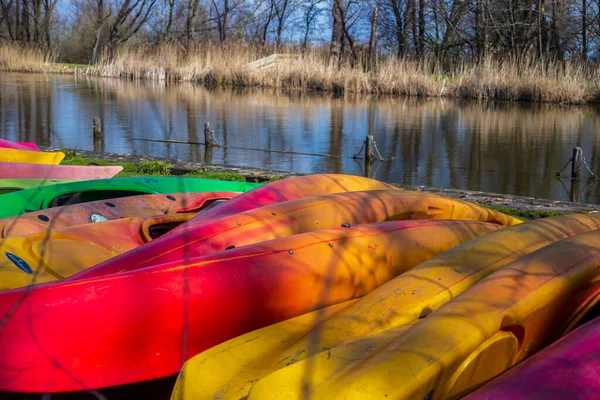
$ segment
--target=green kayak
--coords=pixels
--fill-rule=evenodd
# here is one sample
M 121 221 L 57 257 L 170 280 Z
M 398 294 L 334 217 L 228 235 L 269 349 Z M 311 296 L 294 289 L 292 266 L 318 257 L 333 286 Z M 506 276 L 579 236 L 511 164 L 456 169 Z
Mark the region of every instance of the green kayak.
M 57 184 L 62 183 L 73 182 L 70 180 L 42 179 L 0 179 L 0 194 L 3 194 L 11 192 L 16 191 L 34 188 L 44 186 Z
M 57 206 L 136 195 L 184 192 L 202 192 L 217 191 L 246 192 L 264 184 L 193 178 L 163 177 L 136 177 L 134 178 L 115 178 L 64 183 L 57 184 L 16 191 L 0 195 L 0 218 L 4 218 L 19 215 L 26 212 L 36 211 Z

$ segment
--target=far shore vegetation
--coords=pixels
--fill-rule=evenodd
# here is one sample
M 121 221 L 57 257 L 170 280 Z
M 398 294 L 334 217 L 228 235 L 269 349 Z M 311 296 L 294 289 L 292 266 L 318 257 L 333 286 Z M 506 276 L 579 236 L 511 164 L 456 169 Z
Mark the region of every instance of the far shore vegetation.
M 450 70 L 442 68 L 434 59 L 417 61 L 409 59 L 385 58 L 380 61 L 376 72 L 366 72 L 360 67 L 346 66 L 340 69 L 328 64 L 328 53 L 316 49 L 302 53 L 291 47 L 284 51 L 293 57 L 283 57 L 270 66 L 254 69 L 247 66 L 261 57 L 261 49 L 239 46 L 205 47 L 198 46 L 190 53 L 175 45 L 165 44 L 158 46 L 123 47 L 112 58 L 102 57 L 96 65 L 45 62 L 43 52 L 9 45 L 0 46 L 0 68 L 4 71 L 79 74 L 135 80 L 146 80 L 172 82 L 194 82 L 209 87 L 243 86 L 261 88 L 275 88 L 294 91 L 309 91 L 330 92 L 334 94 L 385 95 L 400 97 L 437 97 L 484 100 L 522 101 L 542 103 L 583 104 L 600 102 L 600 70 L 577 62 L 548 62 L 542 65 L 534 59 L 520 59 L 508 57 L 504 59 L 490 57 L 476 62 L 465 61 L 457 62 Z
M 11 71 L 86 74 L 96 76 L 171 82 L 188 81 L 212 87 L 235 86 L 280 88 L 295 91 L 320 91 L 338 94 L 408 96 L 579 104 L 600 102 L 600 29 L 600 1 L 500 0 L 496 1 L 464 0 L 142 0 L 132 2 L 125 0 L 69 0 L 69 7 L 55 1 L 40 2 L 24 0 L 6 3 L 0 11 L 0 70 Z M 285 55 L 269 65 L 250 64 L 273 54 Z

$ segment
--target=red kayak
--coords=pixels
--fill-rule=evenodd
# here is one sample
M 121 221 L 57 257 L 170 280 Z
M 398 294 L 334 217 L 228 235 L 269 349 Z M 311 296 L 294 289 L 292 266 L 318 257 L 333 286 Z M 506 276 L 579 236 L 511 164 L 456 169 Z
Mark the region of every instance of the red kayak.
M 186 266 L 176 263 L 95 279 L 72 282 L 46 283 L 0 293 L 0 391 L 51 392 L 75 391 L 119 385 L 169 376 L 177 373 L 187 359 L 210 347 L 252 330 L 323 307 L 363 295 L 399 274 L 451 248 L 474 238 L 504 227 L 479 221 L 398 221 L 313 232 L 230 250 L 196 259 Z
M 9 148 L 18 150 L 39 151 L 40 151 L 36 144 L 32 142 L 12 142 L 4 139 L 0 139 L 0 147 L 3 148 Z

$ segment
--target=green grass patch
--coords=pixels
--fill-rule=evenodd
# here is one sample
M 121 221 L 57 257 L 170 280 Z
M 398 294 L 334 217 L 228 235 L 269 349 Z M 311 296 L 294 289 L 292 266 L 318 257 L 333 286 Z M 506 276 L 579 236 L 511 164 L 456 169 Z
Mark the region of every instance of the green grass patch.
M 527 210 L 523 210 L 507 207 L 490 205 L 477 202 L 473 203 L 489 209 L 503 213 L 524 221 L 550 217 L 556 216 L 565 215 L 565 213 L 549 210 L 539 211 Z
M 198 170 L 182 175 L 185 177 L 201 178 L 205 179 L 226 180 L 231 181 L 246 182 L 246 178 L 242 174 L 231 172 L 222 172 L 202 170 Z
M 122 166 L 123 170 L 114 177 L 132 177 L 142 175 L 165 176 L 171 176 L 171 170 L 169 165 L 161 161 L 143 161 L 138 165 L 125 162 L 116 162 L 84 157 L 77 156 L 75 152 L 66 150 L 65 153 L 65 157 L 61 163 L 61 165 L 81 165 L 118 166 Z
M 171 166 L 164 162 L 160 161 L 142 161 L 139 165 L 123 162 L 116 162 L 77 156 L 75 151 L 69 150 L 63 150 L 65 157 L 61 164 L 64 165 L 90 165 L 113 166 L 123 166 L 123 171 L 114 176 L 124 178 L 128 177 L 149 176 L 172 176 Z M 189 178 L 197 178 L 243 182 L 247 181 L 246 177 L 242 174 L 231 172 L 225 172 L 202 170 L 198 170 L 178 176 Z M 271 177 L 267 182 L 273 182 L 282 178 L 277 177 Z
M 66 156 L 60 164 L 63 165 L 80 165 L 84 166 L 88 165 L 111 166 L 123 166 L 123 171 L 116 175 L 115 177 L 124 177 L 133 176 L 140 173 L 137 170 L 138 166 L 134 164 L 121 162 L 113 162 L 97 159 L 76 156 L 73 152 L 65 151 Z
M 167 176 L 171 175 L 171 167 L 167 163 L 160 161 L 151 161 L 143 160 L 140 164 L 135 166 L 135 172 L 141 175 L 152 175 Z

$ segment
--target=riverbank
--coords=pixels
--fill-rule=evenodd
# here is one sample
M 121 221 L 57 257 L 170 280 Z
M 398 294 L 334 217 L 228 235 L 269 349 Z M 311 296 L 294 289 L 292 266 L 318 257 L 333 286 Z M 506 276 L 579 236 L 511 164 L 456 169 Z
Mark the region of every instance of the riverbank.
M 327 53 L 322 49 L 313 49 L 301 54 L 290 48 L 281 51 L 292 56 L 279 59 L 267 66 L 258 68 L 249 64 L 270 55 L 271 50 L 237 45 L 197 47 L 187 54 L 180 46 L 166 45 L 120 49 L 112 60 L 104 59 L 96 66 L 54 63 L 45 59 L 41 52 L 4 44 L 0 48 L 0 71 L 76 74 L 83 74 L 95 76 L 170 82 L 189 81 L 210 87 L 225 86 L 266 87 L 297 91 L 315 91 L 372 96 L 386 95 L 396 97 L 442 97 L 466 99 L 513 101 L 523 101 L 539 103 L 582 104 L 600 102 L 600 68 L 573 62 L 557 63 L 549 62 L 542 65 L 536 61 L 507 59 L 503 60 L 487 59 L 478 64 L 467 62 L 455 64 L 450 72 L 444 71 L 432 60 L 424 62 L 387 58 L 380 61 L 376 72 L 365 73 L 360 65 L 341 69 L 329 65 Z
M 91 163 L 102 165 L 122 165 L 125 169 L 117 176 L 156 175 L 172 175 L 254 182 L 261 182 L 272 181 L 302 174 L 271 170 L 233 166 L 221 166 L 138 156 L 106 153 L 96 153 L 82 150 L 62 149 L 68 154 L 62 164 L 77 165 L 85 165 Z M 408 190 L 424 191 L 475 203 L 503 212 L 521 219 L 526 220 L 569 213 L 600 213 L 600 205 L 592 204 L 575 203 L 520 196 L 447 188 L 437 188 L 421 186 L 402 185 L 395 182 L 390 183 Z M 53 147 L 47 150 L 61 150 Z

